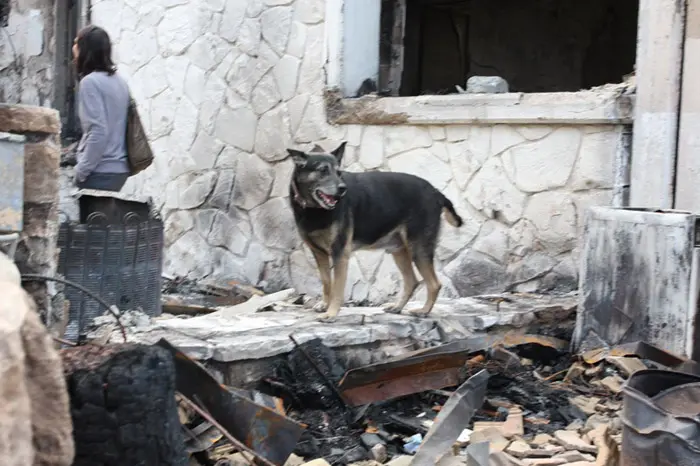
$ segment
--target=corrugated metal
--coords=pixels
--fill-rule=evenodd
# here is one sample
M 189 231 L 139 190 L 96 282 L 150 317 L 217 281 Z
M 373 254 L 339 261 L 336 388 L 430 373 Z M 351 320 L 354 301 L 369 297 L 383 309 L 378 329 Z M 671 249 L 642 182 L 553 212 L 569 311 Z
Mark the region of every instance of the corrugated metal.
M 59 248 L 58 273 L 96 293 L 109 303 L 115 305 L 122 310 L 140 310 L 150 316 L 158 316 L 162 313 L 161 296 L 161 280 L 164 238 L 164 225 L 158 214 L 150 209 L 150 202 L 145 202 L 119 193 L 82 190 L 81 195 L 81 218 L 86 218 L 86 223 L 63 222 L 59 227 L 57 242 Z M 72 287 L 66 287 L 65 296 L 70 304 L 69 317 L 65 338 L 71 340 L 78 340 L 86 334 L 87 327 L 95 317 L 104 314 L 105 310 L 100 304 Z
M 24 146 L 25 140 L 23 136 L 0 132 L 0 233 L 20 232 L 23 228 L 24 182 Z
M 621 418 L 623 425 L 621 452 L 621 466 L 679 466 L 700 464 L 700 377 L 694 375 L 662 370 L 641 370 L 632 375 L 624 388 L 624 406 Z

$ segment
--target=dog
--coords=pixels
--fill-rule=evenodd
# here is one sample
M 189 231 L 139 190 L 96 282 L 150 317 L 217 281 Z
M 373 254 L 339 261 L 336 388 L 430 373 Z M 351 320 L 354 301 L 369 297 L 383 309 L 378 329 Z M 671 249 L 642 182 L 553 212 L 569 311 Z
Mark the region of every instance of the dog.
M 427 299 L 422 309 L 408 311 L 411 315 L 426 316 L 431 312 L 442 286 L 434 270 L 434 256 L 440 230 L 440 219 L 443 212 L 448 223 L 459 228 L 464 222 L 447 198 L 425 179 L 405 173 L 379 171 L 362 173 L 345 172 L 340 169 L 347 142 L 343 142 L 329 154 L 317 145 L 309 152 L 287 149 L 295 165 L 289 187 L 290 201 L 299 234 L 314 256 L 323 286 L 323 302 L 314 307 L 317 312 L 326 312 L 318 318 L 322 321 L 334 321 L 343 303 L 349 259 L 354 251 L 365 249 L 382 249 L 391 254 L 403 278 L 403 290 L 397 301 L 384 307 L 385 312 L 400 313 L 412 296 L 419 283 L 413 269 L 414 263 L 427 286 Z

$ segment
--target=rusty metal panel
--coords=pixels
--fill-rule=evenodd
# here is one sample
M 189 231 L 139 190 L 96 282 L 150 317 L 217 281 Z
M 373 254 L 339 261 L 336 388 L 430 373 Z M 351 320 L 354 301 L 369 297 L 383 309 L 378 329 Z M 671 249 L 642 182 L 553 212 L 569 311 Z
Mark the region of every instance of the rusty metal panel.
M 581 296 L 573 342 L 574 351 L 581 351 L 639 341 L 645 341 L 666 351 L 692 358 L 698 334 L 696 330 L 698 287 L 698 249 L 694 247 L 696 216 L 688 212 L 665 210 L 593 207 L 586 211 L 581 256 L 580 291 Z
M 700 376 L 664 370 L 644 370 L 637 372 L 631 376 L 624 388 L 624 405 L 622 414 L 623 428 L 621 451 L 621 466 L 667 466 L 696 465 L 700 464 Z
M 6 233 L 21 232 L 23 228 L 24 183 L 24 150 L 25 136 L 0 132 L 0 233 Z
M 459 381 L 459 372 L 473 352 L 483 349 L 487 346 L 487 340 L 479 337 L 472 340 L 463 340 L 432 348 L 420 350 L 392 359 L 388 362 L 375 364 L 348 371 L 340 382 L 338 387 L 345 401 L 351 406 L 359 406 L 433 389 L 438 389 L 457 385 Z
M 254 451 L 263 458 L 276 465 L 283 465 L 291 454 L 306 427 L 280 414 L 275 410 L 257 404 L 236 392 L 229 390 L 217 382 L 203 366 L 188 357 L 162 338 L 157 345 L 169 350 L 173 354 L 176 368 L 176 390 L 203 408 L 236 439 Z

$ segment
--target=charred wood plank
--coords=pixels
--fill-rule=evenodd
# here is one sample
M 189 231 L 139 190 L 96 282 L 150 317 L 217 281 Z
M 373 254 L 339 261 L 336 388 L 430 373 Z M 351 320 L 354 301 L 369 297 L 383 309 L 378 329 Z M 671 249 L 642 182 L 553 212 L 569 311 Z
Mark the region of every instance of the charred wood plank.
M 160 347 L 129 344 L 103 346 L 84 346 L 62 350 L 64 370 L 68 385 L 76 451 L 74 466 L 186 466 L 188 462 L 175 399 L 175 364 L 169 352 Z

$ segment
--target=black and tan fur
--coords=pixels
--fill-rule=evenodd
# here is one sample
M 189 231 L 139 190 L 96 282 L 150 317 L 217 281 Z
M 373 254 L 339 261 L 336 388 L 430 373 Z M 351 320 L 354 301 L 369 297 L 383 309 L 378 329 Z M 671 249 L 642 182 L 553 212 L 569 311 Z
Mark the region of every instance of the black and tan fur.
M 404 173 L 384 172 L 353 173 L 340 171 L 346 143 L 329 153 L 317 146 L 310 152 L 287 149 L 296 165 L 290 183 L 290 199 L 297 227 L 302 238 L 314 255 L 323 285 L 323 302 L 316 310 L 325 311 L 320 320 L 333 320 L 343 304 L 349 259 L 354 251 L 364 249 L 382 249 L 391 254 L 403 278 L 403 290 L 396 303 L 386 306 L 386 312 L 400 313 L 413 294 L 419 283 L 413 268 L 414 263 L 427 286 L 427 299 L 422 309 L 408 311 L 414 315 L 426 315 L 432 310 L 441 287 L 434 268 L 434 255 L 440 229 L 440 218 L 443 213 L 450 224 L 458 228 L 463 222 L 448 199 L 427 181 L 419 177 Z

